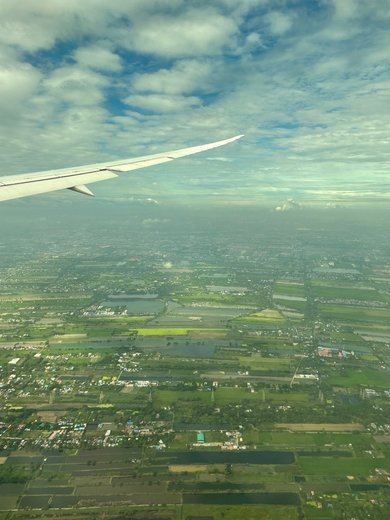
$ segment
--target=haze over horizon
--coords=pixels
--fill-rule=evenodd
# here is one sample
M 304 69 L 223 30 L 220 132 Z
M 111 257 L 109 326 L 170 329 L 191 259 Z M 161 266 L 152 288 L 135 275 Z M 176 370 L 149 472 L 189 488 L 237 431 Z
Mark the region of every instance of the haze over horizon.
M 0 176 L 98 162 L 110 158 L 124 158 L 204 143 L 244 133 L 245 139 L 221 149 L 109 181 L 91 186 L 98 198 L 129 202 L 154 200 L 160 203 L 267 204 L 291 210 L 287 198 L 302 203 L 329 204 L 388 198 L 390 194 L 388 179 L 390 130 L 388 118 L 390 76 L 389 71 L 390 36 L 388 29 L 390 14 L 386 0 L 367 3 L 360 0 L 217 0 L 211 4 L 202 0 L 103 1 L 99 0 L 37 2 L 2 0 L 0 7 L 0 139 L 2 164 Z M 55 202 L 88 203 L 83 197 L 66 191 L 31 199 L 30 205 Z

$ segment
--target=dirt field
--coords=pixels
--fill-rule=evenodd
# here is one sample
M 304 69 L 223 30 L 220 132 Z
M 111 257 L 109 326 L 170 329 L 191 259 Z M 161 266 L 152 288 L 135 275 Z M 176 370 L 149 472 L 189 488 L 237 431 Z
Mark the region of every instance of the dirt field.
M 44 421 L 49 422 L 53 422 L 57 421 L 57 413 L 53 411 L 38 411 L 37 414 L 43 422 Z
M 193 464 L 191 465 L 170 465 L 169 467 L 169 471 L 173 473 L 177 473 L 190 472 L 194 473 L 195 472 L 205 472 L 209 469 L 207 465 L 199 465 Z

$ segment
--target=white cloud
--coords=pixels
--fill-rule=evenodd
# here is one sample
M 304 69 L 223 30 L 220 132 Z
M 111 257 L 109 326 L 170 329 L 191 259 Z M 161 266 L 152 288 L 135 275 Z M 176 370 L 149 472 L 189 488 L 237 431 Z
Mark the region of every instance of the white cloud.
M 333 0 L 334 7 L 335 11 L 335 17 L 342 19 L 348 19 L 352 18 L 357 15 L 358 9 L 358 0 Z
M 196 90 L 205 91 L 209 90 L 211 81 L 210 76 L 217 73 L 212 63 L 207 61 L 192 60 L 179 60 L 172 69 L 161 69 L 154 73 L 135 74 L 133 77 L 133 86 L 135 90 L 143 92 L 155 92 L 167 94 L 185 94 L 190 93 Z
M 272 11 L 265 16 L 266 20 L 269 25 L 270 32 L 277 36 L 281 35 L 289 31 L 292 25 L 292 21 L 291 17 L 284 13 L 279 11 Z
M 183 57 L 220 54 L 224 47 L 231 46 L 238 29 L 234 20 L 220 14 L 213 9 L 193 9 L 178 15 L 169 15 L 163 14 L 146 17 L 142 23 L 138 23 L 120 32 L 121 38 L 120 43 L 126 48 L 142 53 L 147 53 L 167 57 Z
M 221 5 L 227 7 L 232 10 L 234 14 L 245 15 L 253 9 L 261 7 L 261 8 L 272 2 L 274 0 L 217 0 Z
M 31 96 L 34 95 L 38 87 L 41 75 L 35 68 L 28 64 L 22 64 L 15 63 L 14 65 L 6 66 L 0 68 L 0 116 L 5 123 L 10 124 L 10 119 L 15 118 L 25 110 L 24 105 Z
M 207 160 L 212 161 L 230 162 L 233 160 L 226 157 L 208 157 Z
M 367 181 L 375 187 L 385 184 L 388 175 L 390 128 L 387 115 L 390 98 L 388 62 L 390 42 L 387 20 L 390 14 L 387 0 L 376 0 L 375 5 L 361 1 L 325 0 L 317 3 L 317 10 L 309 10 L 303 0 L 287 4 L 283 1 L 239 0 L 219 0 L 211 4 L 205 0 L 115 0 L 67 0 L 38 1 L 0 0 L 0 147 L 2 151 L 2 173 L 92 162 L 106 158 L 146 154 L 245 133 L 245 139 L 223 150 L 223 154 L 185 160 L 169 167 L 170 174 L 162 179 L 151 171 L 132 182 L 132 188 L 146 197 L 154 195 L 144 180 L 149 174 L 167 194 L 189 192 L 204 195 L 216 191 L 228 199 L 253 199 L 298 191 L 304 197 L 334 197 L 347 186 L 351 193 L 368 193 Z M 119 193 L 127 180 L 119 180 L 104 188 Z M 192 184 L 183 173 L 192 172 Z
M 0 0 L 0 42 L 15 46 L 25 51 L 34 52 L 40 49 L 50 49 L 57 41 L 76 40 L 81 36 L 98 37 L 104 34 L 114 38 L 116 34 L 110 35 L 111 27 L 128 18 L 135 20 L 142 19 L 146 13 L 154 13 L 159 10 L 170 10 L 181 7 L 183 0 L 132 0 L 116 0 L 112 3 L 105 0 L 54 0 L 47 1 L 36 0 Z
M 86 47 L 81 47 L 76 50 L 74 55 L 76 60 L 80 65 L 89 67 L 93 69 L 104 71 L 119 72 L 122 68 L 120 57 L 110 50 L 97 44 Z
M 102 90 L 108 83 L 108 78 L 90 70 L 76 66 L 66 66 L 58 68 L 43 81 L 43 87 L 48 95 L 52 96 L 58 103 L 69 102 L 78 106 L 83 105 L 95 105 L 102 101 L 104 97 Z
M 137 107 L 143 110 L 147 110 L 159 113 L 163 113 L 178 112 L 201 104 L 201 100 L 199 98 L 192 96 L 169 95 L 165 94 L 152 94 L 150 95 L 132 95 L 127 97 L 124 101 L 129 105 Z
M 0 4 L 0 42 L 16 47 L 24 51 L 33 52 L 42 49 L 49 49 L 59 40 L 63 39 L 76 38 L 82 26 L 93 29 L 93 24 L 99 30 L 97 13 L 102 14 L 102 1 L 86 0 L 81 1 L 69 0 L 65 3 L 60 0 L 52 0 L 48 2 L 43 2 L 39 0 L 30 0 L 26 2 L 22 0 L 2 0 Z M 91 9 L 94 5 L 101 9 Z
M 0 41 L 4 44 L 12 45 L 22 49 L 22 50 L 32 52 L 42 48 L 50 48 L 55 42 L 57 32 L 55 27 L 47 27 L 43 28 L 42 20 L 38 20 L 33 17 L 29 20 L 19 20 L 15 19 L 3 20 L 0 24 Z

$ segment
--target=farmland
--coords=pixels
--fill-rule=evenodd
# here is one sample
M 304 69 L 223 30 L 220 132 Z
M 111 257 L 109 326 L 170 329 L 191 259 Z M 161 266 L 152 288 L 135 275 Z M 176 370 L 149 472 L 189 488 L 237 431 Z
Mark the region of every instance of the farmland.
M 318 245 L 314 231 L 297 244 L 294 233 L 276 226 L 259 239 L 257 228 L 245 228 L 238 235 L 223 223 L 211 238 L 193 228 L 194 238 L 188 240 L 188 229 L 167 229 L 160 235 L 144 230 L 140 220 L 131 244 L 103 228 L 94 236 L 69 236 L 50 254 L 51 235 L 41 244 L 32 236 L 23 243 L 9 244 L 9 255 L 0 258 L 0 277 L 3 281 L 0 305 L 0 517 L 8 520 L 34 518 L 114 519 L 124 515 L 139 520 L 154 519 L 177 520 L 202 515 L 217 519 L 242 518 L 291 519 L 340 518 L 347 511 L 359 518 L 356 502 L 374 518 L 386 518 L 390 471 L 389 378 L 390 309 L 387 285 L 377 281 L 378 270 L 387 269 L 387 249 L 373 249 L 369 239 L 360 259 L 350 230 L 326 246 Z

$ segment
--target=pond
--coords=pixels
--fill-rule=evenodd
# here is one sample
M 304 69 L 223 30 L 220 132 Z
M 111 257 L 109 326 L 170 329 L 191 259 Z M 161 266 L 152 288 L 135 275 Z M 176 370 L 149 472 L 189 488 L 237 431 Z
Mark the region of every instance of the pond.
M 172 452 L 159 454 L 157 459 L 166 458 L 169 464 L 182 464 L 186 465 L 193 464 L 293 464 L 295 461 L 294 453 L 287 451 L 242 451 L 238 452 L 208 451 L 192 451 L 188 452 Z

